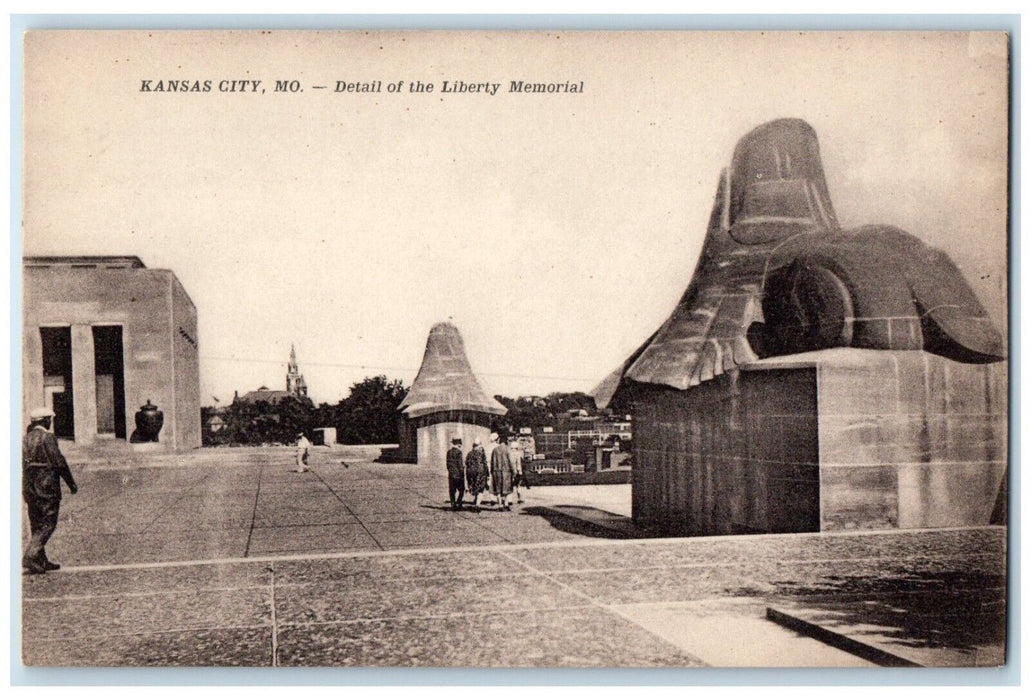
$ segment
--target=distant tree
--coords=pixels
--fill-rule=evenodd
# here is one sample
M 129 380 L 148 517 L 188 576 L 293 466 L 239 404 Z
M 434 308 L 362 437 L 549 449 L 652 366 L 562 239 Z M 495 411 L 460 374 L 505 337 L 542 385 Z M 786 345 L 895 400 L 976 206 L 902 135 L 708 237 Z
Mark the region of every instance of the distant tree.
M 546 397 L 549 408 L 556 415 L 567 412 L 571 410 L 585 410 L 590 414 L 595 414 L 597 411 L 597 407 L 593 397 L 583 392 L 575 392 L 569 393 L 553 392 Z
M 202 408 L 203 434 L 204 445 L 229 445 L 277 443 L 287 444 L 294 441 L 299 432 L 310 436 L 314 423 L 314 408 L 310 400 L 305 398 L 289 397 L 274 403 L 260 401 L 252 403 L 237 400 L 220 411 L 224 424 L 221 430 L 214 432 L 207 429 L 207 418 L 215 413 L 215 409 L 211 407 Z
M 500 395 L 493 397 L 509 411 L 505 416 L 495 421 L 497 427 L 501 427 L 510 432 L 522 427 L 542 427 L 554 424 L 554 416 L 549 409 L 546 402 L 539 400 L 539 397 L 522 397 L 514 399 Z
M 376 444 L 393 443 L 397 441 L 399 414 L 397 408 L 408 391 L 400 380 L 388 380 L 384 374 L 373 377 L 368 377 L 352 386 L 349 395 L 338 403 L 335 413 L 335 426 L 337 427 L 338 441 L 347 444 Z

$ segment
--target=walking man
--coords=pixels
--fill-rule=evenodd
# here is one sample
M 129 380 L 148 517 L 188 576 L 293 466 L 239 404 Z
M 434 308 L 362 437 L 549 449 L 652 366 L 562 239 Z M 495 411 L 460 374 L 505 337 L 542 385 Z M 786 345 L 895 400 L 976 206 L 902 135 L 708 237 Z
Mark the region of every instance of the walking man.
M 474 440 L 473 448 L 467 456 L 465 461 L 467 490 L 473 497 L 473 507 L 479 508 L 481 494 L 487 490 L 489 470 L 486 456 L 481 439 Z
M 60 479 L 64 479 L 71 493 L 77 493 L 78 488 L 68 465 L 59 448 L 56 437 L 50 432 L 54 413 L 50 408 L 34 409 L 30 414 L 30 424 L 23 440 L 23 475 L 22 486 L 30 523 L 30 541 L 22 561 L 23 568 L 30 574 L 42 574 L 61 567 L 47 558 L 45 546 L 56 529 L 62 495 Z
M 308 472 L 310 442 L 303 433 L 298 433 L 296 441 L 296 455 L 295 453 L 296 465 L 295 472 L 299 473 Z
M 459 437 L 452 440 L 452 446 L 448 451 L 446 456 L 449 496 L 452 510 L 461 510 L 465 489 L 465 475 L 462 451 L 462 441 Z

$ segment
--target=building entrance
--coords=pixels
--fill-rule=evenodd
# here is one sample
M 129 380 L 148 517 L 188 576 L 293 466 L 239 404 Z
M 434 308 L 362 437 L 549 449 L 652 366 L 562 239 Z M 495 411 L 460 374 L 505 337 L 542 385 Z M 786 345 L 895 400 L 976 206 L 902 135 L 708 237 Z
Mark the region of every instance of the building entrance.
M 55 412 L 53 428 L 55 436 L 74 440 L 75 432 L 73 406 L 71 329 L 69 325 L 61 327 L 40 327 L 42 346 L 45 403 Z
M 126 425 L 124 387 L 124 372 L 122 330 L 122 326 L 95 326 L 91 329 L 93 333 L 95 366 L 97 431 L 98 435 L 107 435 L 122 439 L 126 439 Z

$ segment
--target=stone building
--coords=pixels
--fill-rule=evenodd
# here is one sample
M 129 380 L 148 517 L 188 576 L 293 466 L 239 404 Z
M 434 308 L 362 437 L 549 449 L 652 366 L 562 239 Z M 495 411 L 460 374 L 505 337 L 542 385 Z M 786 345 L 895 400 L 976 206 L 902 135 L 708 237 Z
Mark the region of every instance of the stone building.
M 460 333 L 452 323 L 437 323 L 430 331 L 421 367 L 410 389 L 398 407 L 402 415 L 399 433 L 400 456 L 403 460 L 425 465 L 442 466 L 452 439 L 460 437 L 463 441 L 463 452 L 469 452 L 475 439 L 479 439 L 486 443 L 489 438 L 492 419 L 507 414 L 507 409 L 485 393 L 471 369 Z
M 55 411 L 54 431 L 59 437 L 90 445 L 99 439 L 127 440 L 133 435 L 135 411 L 149 401 L 165 414 L 158 442 L 175 451 L 201 446 L 197 309 L 173 272 L 148 268 L 135 256 L 24 257 L 23 262 L 24 300 L 23 327 L 23 419 L 35 406 L 46 405 Z
M 636 522 L 673 534 L 702 535 L 739 533 L 962 526 L 1004 522 L 1007 463 L 1007 374 L 1002 337 L 949 256 L 888 225 L 840 229 L 826 187 L 815 133 L 804 121 L 785 119 L 758 127 L 738 142 L 729 170 L 722 174 L 706 239 L 692 281 L 668 321 L 593 392 L 599 404 L 632 406 L 634 439 L 633 514 Z

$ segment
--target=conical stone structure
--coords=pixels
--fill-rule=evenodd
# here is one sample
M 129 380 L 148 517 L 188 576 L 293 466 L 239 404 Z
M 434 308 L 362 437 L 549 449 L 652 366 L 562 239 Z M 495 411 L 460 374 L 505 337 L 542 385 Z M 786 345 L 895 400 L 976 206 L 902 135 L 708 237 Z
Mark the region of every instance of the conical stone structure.
M 461 438 L 463 453 L 467 453 L 476 439 L 488 442 L 492 417 L 505 415 L 507 409 L 484 392 L 469 363 L 462 338 L 456 326 L 446 321 L 432 327 L 427 341 L 422 364 L 410 390 L 398 407 L 402 415 L 399 438 L 401 457 L 406 461 L 415 461 L 422 465 L 443 465 L 447 450 L 453 438 Z

